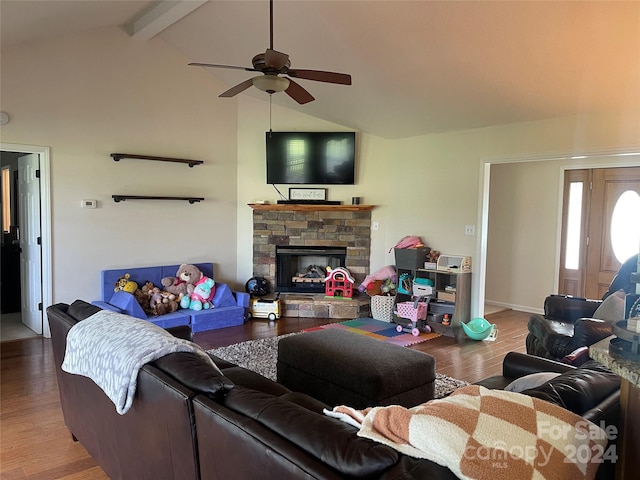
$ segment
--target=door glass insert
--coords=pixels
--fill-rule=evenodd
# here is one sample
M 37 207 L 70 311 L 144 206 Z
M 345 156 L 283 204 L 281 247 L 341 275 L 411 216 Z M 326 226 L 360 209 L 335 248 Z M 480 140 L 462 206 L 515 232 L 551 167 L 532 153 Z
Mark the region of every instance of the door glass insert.
M 10 178 L 11 170 L 8 168 L 2 168 L 1 174 L 2 188 L 2 231 L 7 234 L 10 230 L 11 222 L 11 183 Z
M 569 195 L 568 210 L 566 230 L 565 268 L 571 270 L 575 270 L 579 268 L 580 249 L 581 241 L 581 225 L 583 197 L 583 182 L 570 182 Z
M 640 246 L 640 196 L 637 192 L 630 190 L 626 190 L 618 199 L 612 212 L 611 225 L 611 240 L 613 252 L 619 262 L 622 263 L 634 254 L 638 253 Z

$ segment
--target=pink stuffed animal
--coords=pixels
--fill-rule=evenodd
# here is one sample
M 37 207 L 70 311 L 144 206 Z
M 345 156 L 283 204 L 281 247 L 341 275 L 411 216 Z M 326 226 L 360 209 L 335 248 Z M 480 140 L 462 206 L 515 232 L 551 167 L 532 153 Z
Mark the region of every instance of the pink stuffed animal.
M 211 302 L 215 294 L 215 281 L 209 277 L 203 276 L 194 283 L 192 292 L 188 295 L 183 297 L 180 303 L 180 307 L 198 311 L 200 310 L 212 308 L 213 306 Z
M 396 283 L 397 273 L 394 265 L 388 265 L 381 268 L 372 274 L 368 275 L 358 288 L 359 292 L 365 292 L 369 284 L 376 280 L 384 280 L 391 279 L 392 283 Z

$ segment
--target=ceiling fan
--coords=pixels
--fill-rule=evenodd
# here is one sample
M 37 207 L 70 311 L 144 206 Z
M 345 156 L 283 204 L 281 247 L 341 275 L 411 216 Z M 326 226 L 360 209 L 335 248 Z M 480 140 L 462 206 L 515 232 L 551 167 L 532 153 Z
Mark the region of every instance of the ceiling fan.
M 263 53 L 255 55 L 252 60 L 253 67 L 245 67 L 193 62 L 188 65 L 193 66 L 233 69 L 260 72 L 264 74 L 244 81 L 222 93 L 218 97 L 232 97 L 253 86 L 269 94 L 283 91 L 299 104 L 303 104 L 313 101 L 314 97 L 300 85 L 290 78 L 286 78 L 280 75 L 296 78 L 336 84 L 351 85 L 351 76 L 347 74 L 315 70 L 291 69 L 291 63 L 287 54 L 273 50 L 273 0 L 270 0 L 270 47 Z

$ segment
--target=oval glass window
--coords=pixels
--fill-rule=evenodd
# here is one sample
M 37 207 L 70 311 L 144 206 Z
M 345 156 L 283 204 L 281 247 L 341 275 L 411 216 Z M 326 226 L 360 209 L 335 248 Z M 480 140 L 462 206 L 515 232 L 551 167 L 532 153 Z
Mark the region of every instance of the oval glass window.
M 638 252 L 640 248 L 640 195 L 633 190 L 627 190 L 619 197 L 613 210 L 611 221 L 611 241 L 614 254 L 619 262 L 622 263 L 630 257 Z

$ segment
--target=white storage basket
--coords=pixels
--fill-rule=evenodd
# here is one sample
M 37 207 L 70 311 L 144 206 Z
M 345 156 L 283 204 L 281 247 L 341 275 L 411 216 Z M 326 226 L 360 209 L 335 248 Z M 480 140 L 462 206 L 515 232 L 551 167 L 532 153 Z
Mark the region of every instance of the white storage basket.
M 371 297 L 371 306 L 372 318 L 382 321 L 391 323 L 393 319 L 393 313 L 395 301 L 395 296 L 390 296 L 376 295 Z

